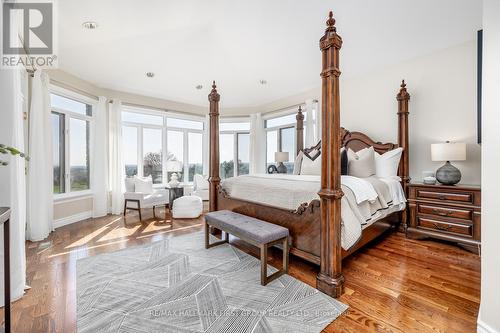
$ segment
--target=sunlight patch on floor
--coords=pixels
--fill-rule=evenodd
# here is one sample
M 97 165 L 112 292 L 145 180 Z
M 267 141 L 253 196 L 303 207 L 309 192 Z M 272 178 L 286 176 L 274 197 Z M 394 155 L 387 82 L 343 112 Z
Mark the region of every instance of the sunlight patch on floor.
M 107 241 L 119 238 L 128 237 L 132 236 L 140 227 L 140 225 L 132 227 L 125 227 L 121 226 L 117 227 L 114 228 L 98 239 L 99 242 Z

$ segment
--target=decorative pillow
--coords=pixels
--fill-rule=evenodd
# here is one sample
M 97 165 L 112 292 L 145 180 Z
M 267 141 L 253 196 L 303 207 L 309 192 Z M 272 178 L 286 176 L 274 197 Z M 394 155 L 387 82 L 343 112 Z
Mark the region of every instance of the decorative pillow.
M 142 177 L 134 176 L 135 190 L 135 192 L 143 193 L 145 194 L 149 194 L 153 193 L 153 188 L 152 177 L 150 176 L 146 177 Z
M 302 162 L 300 172 L 301 175 L 321 175 L 321 158 L 318 158 L 318 156 L 313 160 L 311 160 L 304 152 L 304 155 L 302 159 Z
M 356 152 L 350 149 L 347 151 L 348 157 L 348 174 L 355 177 L 364 178 L 369 177 L 376 174 L 374 151 L 373 147 L 369 147 Z
M 346 147 L 342 147 L 340 152 L 341 158 L 341 175 L 348 175 L 348 159 L 347 150 L 344 148 Z
M 304 154 L 302 151 L 300 151 L 295 159 L 294 163 L 293 174 L 296 175 L 300 175 L 301 171 L 301 166 Z
M 125 180 L 125 186 L 126 192 L 135 192 L 135 182 L 134 177 L 126 177 Z
M 375 161 L 376 173 L 377 177 L 392 177 L 397 176 L 398 169 L 403 150 L 403 148 L 396 148 L 385 153 L 381 155 L 375 152 Z
M 308 153 L 304 151 L 303 154 L 309 158 L 309 159 L 313 161 L 317 159 L 321 154 L 321 150 L 319 149 L 315 149 L 308 152 Z
M 194 185 L 195 189 L 200 190 L 208 190 L 209 188 L 209 183 L 207 179 L 207 178 L 202 175 L 198 174 L 195 174 L 194 177 Z

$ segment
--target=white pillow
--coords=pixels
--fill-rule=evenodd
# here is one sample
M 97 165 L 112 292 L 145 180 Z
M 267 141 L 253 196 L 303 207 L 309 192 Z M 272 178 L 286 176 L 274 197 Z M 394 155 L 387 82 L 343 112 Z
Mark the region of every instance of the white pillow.
M 195 188 L 198 190 L 208 190 L 209 188 L 209 182 L 203 175 L 197 174 L 194 175 L 194 180 Z
M 301 166 L 303 158 L 304 155 L 302 151 L 300 151 L 295 159 L 294 163 L 293 174 L 296 175 L 300 175 L 301 173 Z
M 374 155 L 375 153 L 373 147 L 368 147 L 356 152 L 348 148 L 348 174 L 355 177 L 364 178 L 369 177 L 376 174 L 375 159 Z
M 125 180 L 125 186 L 126 192 L 135 192 L 135 181 L 133 177 L 126 177 Z
M 314 161 L 312 160 L 304 154 L 302 160 L 302 162 L 300 170 L 300 174 L 303 175 L 321 175 L 321 158 L 318 156 Z
M 403 150 L 403 148 L 396 148 L 385 153 L 381 155 L 375 152 L 375 158 L 376 176 L 385 178 L 397 176 L 398 169 Z
M 150 176 L 146 177 L 142 177 L 134 176 L 135 190 L 135 192 L 147 194 L 149 194 L 153 193 L 153 188 L 152 177 Z

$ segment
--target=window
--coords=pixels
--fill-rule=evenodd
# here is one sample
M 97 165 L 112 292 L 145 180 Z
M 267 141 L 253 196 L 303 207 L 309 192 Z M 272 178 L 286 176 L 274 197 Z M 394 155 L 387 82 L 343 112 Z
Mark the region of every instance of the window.
M 138 129 L 135 127 L 127 126 L 123 126 L 122 133 L 122 147 L 123 157 L 125 168 L 125 172 L 127 177 L 131 177 L 138 174 L 138 140 L 137 142 L 138 134 Z
M 160 184 L 163 182 L 162 161 L 162 129 L 152 128 L 143 128 L 143 177 L 151 176 L 154 184 Z
M 188 135 L 189 150 L 188 159 L 188 167 L 189 171 L 188 178 L 189 182 L 193 181 L 195 174 L 203 174 L 203 155 L 202 151 L 203 145 L 203 137 L 202 133 L 189 132 Z
M 220 152 L 220 177 L 223 179 L 229 178 L 235 176 L 247 174 L 249 173 L 249 157 L 250 153 L 249 149 L 250 145 L 250 122 L 236 121 L 234 122 L 221 122 L 219 126 L 220 134 L 219 140 Z
M 237 161 L 238 166 L 237 170 L 237 174 L 240 175 L 249 174 L 249 157 L 250 137 L 250 133 L 237 133 L 237 142 L 238 146 L 237 151 L 238 156 Z
M 173 173 L 177 173 L 179 179 L 183 179 L 184 142 L 184 133 L 181 131 L 171 130 L 167 130 L 167 145 L 168 149 L 167 162 L 167 175 L 168 179 L 167 182 L 170 180 Z M 170 162 L 177 162 L 175 163 L 168 163 Z
M 90 132 L 93 110 L 93 102 L 85 102 L 86 98 L 82 96 L 77 96 L 73 93 L 57 88 L 57 91 L 50 94 L 52 114 L 51 113 L 53 148 L 53 193 L 58 194 L 80 192 L 91 189 L 90 168 Z
M 64 114 L 57 113 L 53 112 L 51 116 L 52 120 L 53 138 L 53 176 L 54 180 L 53 189 L 53 193 L 56 194 L 65 193 L 65 139 L 64 131 L 65 121 Z
M 176 173 L 182 182 L 192 182 L 195 174 L 203 174 L 203 141 L 204 123 L 201 118 L 187 116 L 183 118 L 176 115 L 172 117 L 170 113 L 126 107 L 122 114 L 123 130 L 123 156 L 125 163 L 125 171 L 127 175 L 151 176 L 154 184 L 166 184 L 170 181 L 172 173 Z
M 296 154 L 296 111 L 289 110 L 294 113 L 279 116 L 265 120 L 266 136 L 266 167 L 275 163 L 274 153 L 279 151 L 289 153 L 289 161 L 283 163 L 287 168 L 287 173 L 292 173 L 294 161 Z M 304 111 L 304 124 L 307 120 L 307 113 Z M 305 134 L 305 125 L 304 127 L 304 136 Z

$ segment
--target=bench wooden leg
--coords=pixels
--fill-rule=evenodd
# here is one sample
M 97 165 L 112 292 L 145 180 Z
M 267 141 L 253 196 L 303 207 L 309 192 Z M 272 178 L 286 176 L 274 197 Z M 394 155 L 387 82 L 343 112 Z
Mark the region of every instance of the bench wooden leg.
M 286 275 L 287 273 L 288 275 L 289 257 L 289 251 L 288 238 L 285 238 L 283 241 L 283 269 Z
M 261 270 L 261 285 L 263 286 L 267 285 L 268 281 L 267 276 L 267 254 L 268 247 L 267 249 L 267 244 L 261 244 L 260 246 L 260 250 Z
M 224 234 L 224 238 L 220 241 L 215 242 L 211 244 L 210 244 L 209 240 L 210 230 L 209 231 L 210 226 L 205 221 L 205 249 L 206 249 L 223 244 L 228 243 L 229 243 L 229 233 L 226 232 L 222 230 L 222 231 Z
M 261 244 L 260 247 L 261 272 L 261 285 L 264 286 L 283 275 L 288 273 L 289 259 L 289 254 L 288 237 L 279 240 L 268 244 Z M 269 246 L 281 243 L 282 241 L 283 248 L 283 268 L 269 276 L 267 276 L 267 258 L 268 246 Z

